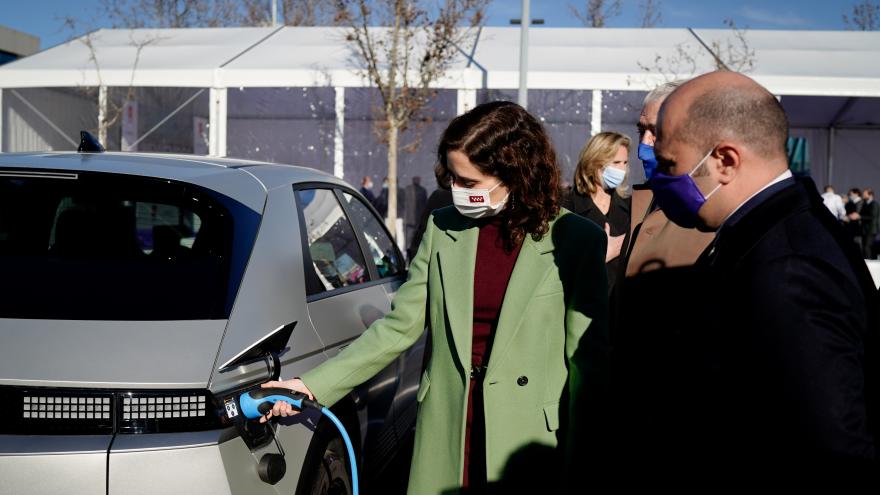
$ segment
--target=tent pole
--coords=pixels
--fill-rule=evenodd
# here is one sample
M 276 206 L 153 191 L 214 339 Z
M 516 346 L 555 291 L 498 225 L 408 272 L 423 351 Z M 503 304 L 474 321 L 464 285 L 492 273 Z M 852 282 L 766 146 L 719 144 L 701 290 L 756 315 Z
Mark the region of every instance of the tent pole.
M 457 89 L 457 115 L 462 115 L 476 106 L 476 90 L 472 89 Z
M 833 126 L 828 128 L 828 136 L 827 159 L 827 184 L 833 185 L 833 166 L 835 138 L 835 129 Z
M 209 155 L 222 157 L 226 156 L 227 107 L 227 88 L 210 88 L 210 99 L 211 103 L 209 117 Z
M 602 91 L 595 88 L 592 92 L 591 121 L 591 136 L 594 136 L 602 131 Z
M 528 109 L 528 95 L 527 90 L 528 68 L 528 46 L 529 44 L 528 37 L 530 21 L 530 0 L 522 0 L 521 28 L 520 41 L 519 81 L 518 100 L 518 104 L 524 108 Z

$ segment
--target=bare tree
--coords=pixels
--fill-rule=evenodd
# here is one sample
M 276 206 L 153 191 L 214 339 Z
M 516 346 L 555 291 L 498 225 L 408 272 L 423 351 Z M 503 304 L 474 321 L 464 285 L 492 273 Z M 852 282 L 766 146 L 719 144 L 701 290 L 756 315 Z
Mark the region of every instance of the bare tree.
M 296 26 L 333 25 L 335 18 L 335 0 L 101 0 L 101 9 L 110 20 L 113 27 L 121 28 L 151 28 L 211 27 L 232 26 L 269 26 L 272 20 L 272 1 L 279 2 L 282 24 Z
M 257 0 L 100 0 L 99 12 L 110 20 L 110 24 L 115 28 L 166 28 L 211 27 L 249 25 L 248 3 L 258 3 Z M 87 47 L 90 53 L 89 60 L 93 64 L 98 81 L 98 87 L 80 89 L 89 98 L 97 98 L 99 102 L 99 119 L 96 131 L 101 142 L 106 144 L 108 130 L 118 122 L 128 104 L 135 100 L 134 78 L 143 49 L 160 40 L 159 34 L 133 31 L 129 34 L 131 46 L 135 48 L 130 81 L 120 102 L 117 98 L 106 97 L 101 66 L 98 59 L 95 44 L 98 32 L 90 28 L 91 23 L 71 16 L 62 18 L 63 27 L 71 33 L 88 32 L 76 39 Z M 307 10 L 309 5 L 322 3 L 326 11 L 332 0 L 299 0 L 296 5 Z M 259 0 L 269 12 L 270 3 L 266 0 Z M 284 0 L 288 4 L 293 4 L 292 0 Z
M 844 23 L 851 29 L 866 31 L 873 31 L 880 28 L 880 1 L 864 0 L 860 4 L 852 5 L 851 17 L 845 14 L 843 16 Z
M 135 99 L 135 91 L 134 80 L 141 54 L 144 48 L 161 40 L 161 37 L 153 33 L 137 33 L 133 31 L 129 33 L 130 46 L 135 47 L 135 53 L 132 64 L 130 79 L 121 104 L 112 98 L 101 98 L 100 94 L 104 86 L 102 70 L 98 57 L 95 43 L 99 35 L 98 31 L 91 30 L 86 34 L 76 39 L 89 49 L 89 62 L 93 64 L 98 82 L 97 87 L 87 87 L 81 88 L 81 92 L 89 98 L 99 98 L 99 117 L 96 129 L 89 129 L 97 132 L 99 141 L 106 146 L 108 129 L 117 123 L 121 117 L 127 104 Z M 67 16 L 63 20 L 64 28 L 74 32 L 80 29 L 81 22 L 75 18 Z
M 730 29 L 731 36 L 722 41 L 714 39 L 711 43 L 711 50 L 714 54 L 713 59 L 717 70 L 728 70 L 745 73 L 750 72 L 754 69 L 755 57 L 755 50 L 750 47 L 747 37 L 745 29 L 738 28 L 733 19 L 729 18 L 723 21 L 726 26 Z
M 662 22 L 661 3 L 657 0 L 641 0 L 639 6 L 642 20 L 641 25 L 642 28 L 648 28 L 655 27 Z
M 651 63 L 637 62 L 638 66 L 648 74 L 661 75 L 665 80 L 670 81 L 695 76 L 700 65 L 700 58 L 708 56 L 711 60 L 711 64 L 715 70 L 726 70 L 747 73 L 754 69 L 756 58 L 755 50 L 749 44 L 746 30 L 738 27 L 732 19 L 724 19 L 724 23 L 730 30 L 729 35 L 722 40 L 715 39 L 704 45 L 702 40 L 695 40 L 695 43 L 682 43 L 675 45 L 675 53 L 667 57 L 657 54 Z
M 576 6 L 569 4 L 569 8 L 573 15 L 578 19 L 586 26 L 596 28 L 605 27 L 608 19 L 621 14 L 622 0 L 587 0 L 583 11 L 579 10 Z
M 243 19 L 242 4 L 237 0 L 101 0 L 100 4 L 102 12 L 111 22 L 114 28 L 173 28 L 196 27 L 216 27 L 242 24 Z
M 350 43 L 355 61 L 361 68 L 363 76 L 378 90 L 381 101 L 379 125 L 388 148 L 388 224 L 392 232 L 396 233 L 398 156 L 400 135 L 428 103 L 435 92 L 432 86 L 443 77 L 460 50 L 466 50 L 472 41 L 474 28 L 482 24 L 487 0 L 443 0 L 436 3 L 418 0 L 336 0 L 337 20 L 347 28 L 346 40 Z
M 295 26 L 306 26 L 333 25 L 335 21 L 335 9 L 334 0 L 283 0 L 279 3 L 282 16 L 280 20 L 284 25 Z M 242 24 L 252 26 L 267 25 L 271 24 L 271 0 L 243 0 L 244 16 Z

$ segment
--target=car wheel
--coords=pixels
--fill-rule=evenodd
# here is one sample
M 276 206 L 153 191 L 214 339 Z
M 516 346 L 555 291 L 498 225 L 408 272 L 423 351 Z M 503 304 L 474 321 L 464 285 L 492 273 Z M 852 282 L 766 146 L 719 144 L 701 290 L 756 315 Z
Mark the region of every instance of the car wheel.
M 297 495 L 350 495 L 352 491 L 348 456 L 343 440 L 337 435 L 330 435 L 326 430 L 322 432 L 317 432 L 309 451 L 310 456 L 306 461 L 301 477 L 301 482 L 297 491 Z

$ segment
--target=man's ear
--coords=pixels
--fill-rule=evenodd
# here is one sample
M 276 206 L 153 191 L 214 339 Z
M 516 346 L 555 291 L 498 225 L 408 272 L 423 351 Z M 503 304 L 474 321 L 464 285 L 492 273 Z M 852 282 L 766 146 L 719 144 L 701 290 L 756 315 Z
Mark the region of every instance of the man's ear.
M 711 157 L 716 159 L 716 171 L 719 176 L 718 178 L 720 183 L 725 185 L 732 181 L 740 171 L 741 161 L 742 156 L 737 146 L 729 142 L 721 142 L 712 153 Z

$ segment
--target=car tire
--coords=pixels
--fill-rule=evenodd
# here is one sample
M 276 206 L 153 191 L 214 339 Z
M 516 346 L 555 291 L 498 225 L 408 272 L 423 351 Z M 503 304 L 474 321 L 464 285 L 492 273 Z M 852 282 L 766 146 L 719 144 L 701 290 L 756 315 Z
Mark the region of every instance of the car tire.
M 325 422 L 315 433 L 300 476 L 300 481 L 296 495 L 352 495 L 352 490 L 349 460 L 344 442 L 337 432 L 331 430 L 332 424 L 328 429 Z

